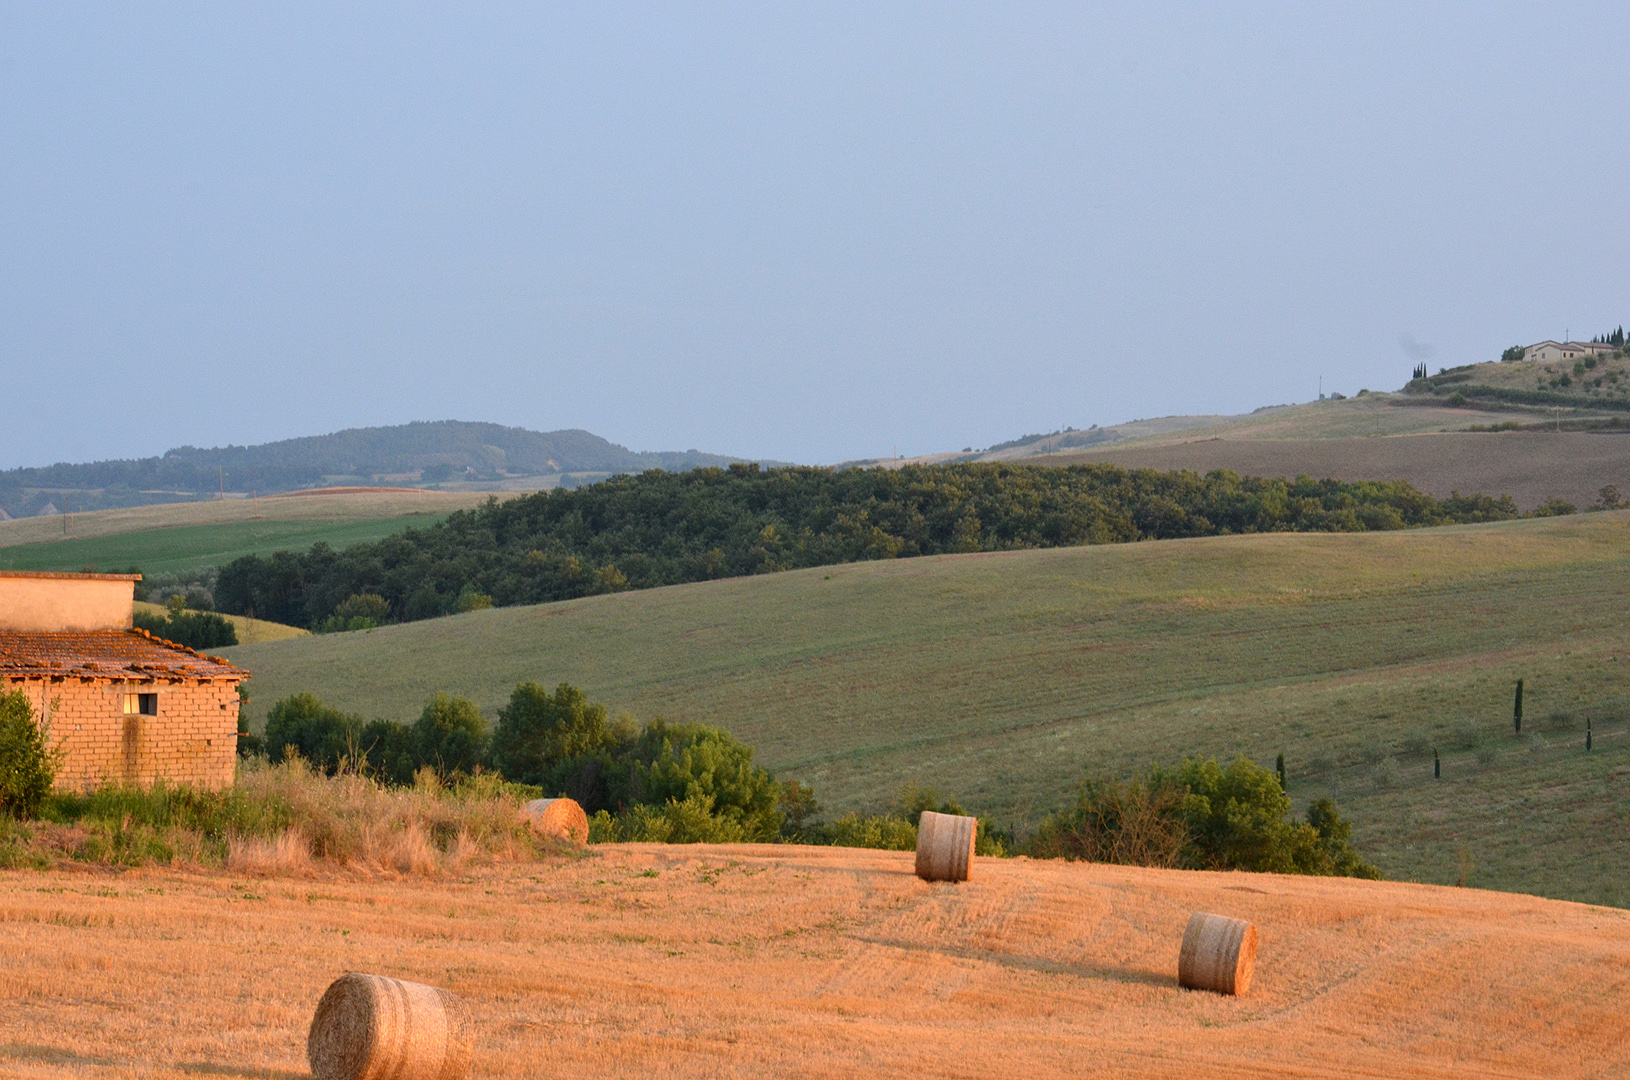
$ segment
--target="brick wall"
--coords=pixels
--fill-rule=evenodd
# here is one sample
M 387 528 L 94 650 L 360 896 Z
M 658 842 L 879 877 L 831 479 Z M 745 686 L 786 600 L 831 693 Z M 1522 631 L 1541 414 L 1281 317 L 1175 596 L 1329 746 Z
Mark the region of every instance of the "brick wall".
M 33 704 L 37 718 L 48 720 L 50 742 L 66 752 L 55 785 L 62 790 L 84 790 L 110 780 L 146 785 L 158 779 L 205 789 L 229 788 L 233 781 L 236 763 L 237 689 L 236 681 L 169 679 L 118 681 L 70 676 L 45 679 L 10 680 L 10 689 L 24 689 Z M 157 716 L 125 713 L 126 694 L 157 694 Z

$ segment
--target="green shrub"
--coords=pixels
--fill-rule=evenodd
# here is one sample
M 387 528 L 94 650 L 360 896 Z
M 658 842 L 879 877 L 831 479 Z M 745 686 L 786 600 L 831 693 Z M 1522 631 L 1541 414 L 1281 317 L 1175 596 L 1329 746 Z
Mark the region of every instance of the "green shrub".
M 607 720 L 605 706 L 590 702 L 581 690 L 562 682 L 552 694 L 539 684 L 531 681 L 516 685 L 505 708 L 500 709 L 498 725 L 492 739 L 492 761 L 495 768 L 512 781 L 542 785 L 547 791 L 559 782 L 563 765 L 607 757 L 617 740 Z M 579 800 L 592 814 L 591 802 L 602 805 L 604 799 Z
M 821 809 L 812 788 L 794 779 L 782 783 L 778 804 L 783 820 L 780 837 L 784 842 L 799 843 L 812 843 Z
M 1319 869 L 1304 872 L 1377 880 L 1383 877 L 1378 868 L 1362 859 L 1351 845 L 1351 825 L 1340 817 L 1331 798 L 1322 798 L 1310 804 L 1307 814 L 1307 822 L 1317 836 L 1315 848 Z
M 1214 760 L 1186 760 L 1175 770 L 1152 769 L 1146 776 L 1127 781 L 1099 780 L 1084 784 L 1073 807 L 1046 819 L 1028 849 L 1035 855 L 1203 869 L 1378 877 L 1380 871 L 1362 860 L 1350 846 L 1350 828 L 1327 799 L 1314 804 L 1305 823 L 1285 820 L 1292 806 L 1275 773 L 1241 757 L 1224 769 Z
M 27 695 L 21 689 L 0 696 L 0 812 L 20 820 L 31 819 L 38 816 L 42 804 L 51 791 L 61 759 L 61 751 L 48 745 L 47 734 L 36 721 Z
M 1578 717 L 1572 712 L 1565 709 L 1552 709 L 1545 718 L 1545 727 L 1549 730 L 1559 732 L 1566 732 L 1575 730 L 1578 725 Z
M 412 751 L 418 765 L 432 767 L 442 776 L 458 773 L 473 774 L 486 758 L 488 739 L 488 727 L 478 708 L 468 700 L 439 693 L 433 696 L 412 728 Z
M 850 812 L 824 828 L 819 842 L 834 846 L 908 851 L 916 848 L 918 836 L 917 826 L 910 821 L 893 813 L 874 816 L 864 816 Z
M 1572 515 L 1578 512 L 1576 505 L 1557 497 L 1550 497 L 1528 516 L 1535 517 L 1547 517 Z
M 918 826 L 922 812 L 931 811 L 962 816 L 971 816 L 955 798 L 942 800 L 935 789 L 909 781 L 895 798 L 893 809 L 894 814 L 908 821 L 914 829 Z M 1005 855 L 1012 839 L 1004 830 L 998 829 L 989 818 L 977 817 L 975 854 L 996 857 Z
M 364 725 L 359 716 L 344 713 L 325 704 L 308 692 L 301 692 L 276 702 L 268 711 L 264 737 L 270 761 L 275 765 L 290 757 L 290 751 L 323 773 L 333 774 L 344 764 L 357 764 L 361 758 L 364 746 L 362 739 Z
M 313 625 L 314 632 L 321 633 L 348 632 L 378 628 L 390 621 L 391 612 L 389 603 L 377 593 L 352 594 L 337 606 L 331 616 Z
M 157 637 L 200 651 L 239 644 L 236 630 L 232 623 L 220 615 L 209 612 L 177 610 L 166 616 L 136 612 L 133 616 L 133 626 L 145 630 Z
M 633 750 L 634 765 L 630 777 L 630 794 L 633 800 L 648 806 L 699 805 L 704 798 L 713 815 L 741 826 L 744 839 L 765 842 L 778 837 L 784 819 L 778 807 L 782 790 L 770 772 L 752 765 L 753 749 L 723 730 L 699 724 L 670 724 L 657 718 L 642 731 Z
M 614 817 L 604 810 L 598 812 L 591 822 L 591 842 L 717 843 L 761 842 L 767 838 L 754 832 L 750 822 L 718 813 L 711 796 L 700 792 L 681 799 L 671 799 L 661 806 L 637 805 Z
M 1166 776 L 1147 779 L 1117 780 L 1090 780 L 1083 784 L 1071 809 L 1049 815 L 1040 825 L 1027 853 L 1038 857 L 1160 867 L 1181 866 L 1189 841 L 1189 828 L 1184 812 L 1189 793 L 1186 787 Z

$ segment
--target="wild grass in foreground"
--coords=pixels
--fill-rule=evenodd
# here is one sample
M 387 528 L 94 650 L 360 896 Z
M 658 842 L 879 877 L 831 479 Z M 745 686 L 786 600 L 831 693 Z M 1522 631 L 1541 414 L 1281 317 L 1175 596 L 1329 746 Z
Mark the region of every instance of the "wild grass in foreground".
M 447 785 L 426 769 L 412 787 L 390 788 L 358 775 L 324 776 L 295 758 L 274 766 L 253 758 L 241 764 L 234 788 L 213 793 L 160 783 L 147 790 L 113 784 L 85 794 L 53 794 L 44 801 L 37 820 L 22 822 L 0 816 L 0 866 L 47 868 L 56 864 L 212 866 L 245 872 L 296 876 L 321 871 L 344 871 L 372 877 L 452 875 L 473 864 L 535 859 L 540 842 L 521 821 L 520 806 L 536 792 L 489 776 L 474 776 Z

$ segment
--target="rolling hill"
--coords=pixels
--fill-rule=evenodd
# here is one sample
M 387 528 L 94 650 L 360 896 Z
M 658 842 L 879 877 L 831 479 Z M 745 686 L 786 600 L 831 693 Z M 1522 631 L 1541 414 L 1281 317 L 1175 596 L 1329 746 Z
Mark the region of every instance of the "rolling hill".
M 395 490 L 341 490 L 303 492 L 255 499 L 219 499 L 94 511 L 89 513 L 0 521 L 0 570 L 80 570 L 90 565 L 106 570 L 136 566 L 149 573 L 217 566 L 242 556 L 286 549 L 305 549 L 321 541 L 337 549 L 387 536 L 411 527 L 425 527 L 456 510 L 468 509 L 505 494 Z
M 1562 407 L 1480 398 L 1454 399 L 1464 382 L 1437 382 L 1436 377 L 1410 384 L 1408 393 L 1368 393 L 1350 398 L 1264 408 L 1242 416 L 1175 416 L 1104 427 L 1029 436 L 985 450 L 855 463 L 888 466 L 970 460 L 990 460 L 1042 465 L 1105 463 L 1128 468 L 1230 470 L 1245 475 L 1293 478 L 1300 475 L 1347 480 L 1403 480 L 1441 499 L 1455 492 L 1512 496 L 1525 512 L 1555 497 L 1582 508 L 1596 504 L 1605 485 L 1630 493 L 1630 419 L 1613 404 L 1624 395 L 1557 394 L 1569 403 Z M 1450 374 L 1501 384 L 1519 378 L 1525 365 L 1494 363 Z M 1618 386 L 1630 388 L 1630 372 Z
M 377 972 L 445 987 L 469 1002 L 475 1030 L 475 1077 L 529 1080 L 540 1076 L 701 1078 L 942 1076 L 949 1078 L 1386 1078 L 1397 1080 L 1542 1076 L 1562 1080 L 1622 1075 L 1630 1034 L 1622 1020 L 1630 915 L 1621 911 L 1464 889 L 1236 873 L 1214 874 L 1024 860 L 980 860 L 969 883 L 928 885 L 912 876 L 910 853 L 774 846 L 597 845 L 585 851 L 426 881 L 386 872 L 310 879 L 159 869 L 107 873 L 0 871 L 10 1003 L 0 1019 L 0 1072 L 26 1080 L 127 1076 L 172 1080 L 209 1076 L 302 1079 L 307 1026 L 325 987 L 343 971 Z M 1179 989 L 1174 970 L 1186 920 L 1197 909 L 1249 919 L 1261 933 L 1253 990 L 1243 999 Z
M 1185 754 L 1288 756 L 1291 793 L 1299 803 L 1329 793 L 1357 821 L 1356 840 L 1390 875 L 1425 882 L 1463 882 L 1601 903 L 1630 904 L 1630 734 L 1629 645 L 1621 619 L 1630 592 L 1630 515 L 1613 514 L 1367 534 L 1279 534 L 880 561 L 486 611 L 369 631 L 239 647 L 227 653 L 253 673 L 254 712 L 300 689 L 367 716 L 411 717 L 436 690 L 472 697 L 491 718 L 517 681 L 572 682 L 617 709 L 725 725 L 757 748 L 763 764 L 809 782 L 834 810 L 883 806 L 908 779 L 932 785 L 982 812 L 1022 825 L 1065 801 L 1082 776 L 1174 762 Z M 1527 679 L 1529 724 L 1520 738 L 1510 733 L 1511 686 Z M 1432 748 L 1441 753 L 1443 779 L 1432 779 Z M 1595 749 L 1583 753 L 1587 718 Z
M 265 494 L 335 485 L 446 486 L 453 489 L 534 489 L 592 481 L 613 474 L 658 468 L 678 471 L 705 465 L 726 465 L 743 459 L 691 450 L 680 452 L 635 452 L 580 429 L 544 433 L 487 423 L 440 421 L 355 429 L 252 446 L 231 446 L 206 449 L 184 446 L 152 458 L 12 469 L 0 473 L 0 510 L 13 517 L 34 516 L 48 506 L 58 511 L 82 511 L 209 498 L 221 491 Z

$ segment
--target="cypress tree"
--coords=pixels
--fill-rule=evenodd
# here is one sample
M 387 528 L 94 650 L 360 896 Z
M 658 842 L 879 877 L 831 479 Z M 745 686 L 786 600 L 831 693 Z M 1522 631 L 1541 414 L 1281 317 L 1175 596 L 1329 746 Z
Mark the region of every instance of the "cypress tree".
M 1439 756 L 1437 749 L 1433 747 L 1434 763 L 1434 779 L 1441 779 L 1441 768 Z
M 1286 790 L 1286 780 L 1285 759 L 1282 752 L 1278 754 L 1276 762 L 1276 770 L 1278 781 L 1282 791 Z
M 1520 735 L 1523 712 L 1523 679 L 1519 678 L 1516 685 L 1513 720 L 1515 733 Z
M 1587 752 L 1591 752 L 1592 748 L 1592 737 L 1591 722 L 1589 717 L 1587 717 L 1587 725 L 1586 750 Z

